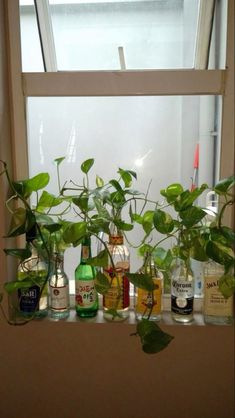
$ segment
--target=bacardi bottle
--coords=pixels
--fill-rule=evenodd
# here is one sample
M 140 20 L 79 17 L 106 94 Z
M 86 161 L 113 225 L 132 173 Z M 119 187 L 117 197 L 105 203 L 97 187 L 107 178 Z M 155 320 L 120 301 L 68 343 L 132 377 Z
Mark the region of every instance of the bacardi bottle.
M 171 309 L 172 317 L 175 321 L 185 323 L 189 322 L 193 320 L 194 291 L 194 280 L 192 272 L 188 264 L 184 260 L 178 259 L 172 274 L 171 285 Z
M 98 295 L 95 286 L 96 269 L 92 266 L 87 263 L 87 259 L 91 257 L 91 244 L 90 237 L 87 236 L 83 241 L 81 245 L 81 258 L 80 263 L 77 267 L 75 271 L 75 292 L 76 290 L 75 303 L 76 311 L 78 316 L 83 318 L 96 316 L 98 309 L 99 305 L 98 300 Z
M 221 325 L 230 324 L 233 322 L 234 302 L 234 297 L 232 296 L 226 299 L 219 290 L 219 278 L 224 275 L 224 270 L 223 266 L 211 260 L 205 263 L 204 270 L 204 319 L 205 323 L 210 324 Z
M 115 228 L 109 237 L 109 242 L 107 246 L 111 257 L 109 260 L 109 266 L 104 271 L 104 273 L 108 278 L 110 282 L 110 288 L 103 298 L 104 317 L 106 320 L 119 321 L 125 320 L 129 315 L 129 282 L 126 275 L 130 268 L 130 258 L 129 251 L 123 241 L 123 235 L 117 230 Z
M 26 235 L 27 246 L 31 252 L 31 256 L 20 263 L 18 270 L 18 280 L 25 284 L 29 283 L 29 287 L 23 286 L 18 290 L 19 310 L 20 315 L 27 317 L 43 317 L 47 315 L 48 311 L 48 284 L 46 281 L 48 273 L 47 272 L 47 266 L 40 256 L 34 244 L 34 241 L 36 237 L 36 231 L 31 230 Z

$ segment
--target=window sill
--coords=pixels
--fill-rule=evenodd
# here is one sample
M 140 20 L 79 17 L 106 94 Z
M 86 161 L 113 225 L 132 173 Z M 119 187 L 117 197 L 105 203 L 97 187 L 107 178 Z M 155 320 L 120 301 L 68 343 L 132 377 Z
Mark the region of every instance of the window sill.
M 205 326 L 204 318 L 202 312 L 202 306 L 203 298 L 195 298 L 194 303 L 194 318 L 192 322 L 186 323 L 180 323 L 173 320 L 171 315 L 170 306 L 170 295 L 166 295 L 163 299 L 163 308 L 162 317 L 160 321 L 159 320 L 159 325 L 174 325 L 181 326 L 179 325 L 190 326 Z M 64 319 L 57 319 L 51 318 L 49 314 L 45 319 L 51 322 L 70 322 L 77 323 L 75 322 L 84 323 L 99 323 L 97 324 L 106 323 L 112 323 L 112 321 L 108 321 L 104 318 L 102 309 L 99 309 L 97 315 L 93 318 L 81 318 L 77 316 L 76 311 L 74 305 L 74 296 L 71 296 L 71 308 L 70 313 L 68 318 Z M 129 317 L 125 321 L 121 321 L 118 323 L 131 324 L 136 324 L 135 312 L 133 306 L 133 298 L 131 298 Z M 99 305 L 102 306 L 102 301 Z

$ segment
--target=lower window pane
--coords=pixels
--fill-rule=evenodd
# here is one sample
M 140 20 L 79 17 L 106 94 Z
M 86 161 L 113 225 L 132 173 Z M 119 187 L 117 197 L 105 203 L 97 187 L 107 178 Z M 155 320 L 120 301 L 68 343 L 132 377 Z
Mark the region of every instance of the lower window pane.
M 161 200 L 160 190 L 172 183 L 180 183 L 190 190 L 195 172 L 194 161 L 196 147 L 199 143 L 199 165 L 196 178 L 198 184 L 207 183 L 212 187 L 218 176 L 220 137 L 220 98 L 209 96 L 170 96 L 164 97 L 148 96 L 134 97 L 54 97 L 29 98 L 27 103 L 29 171 L 31 176 L 43 171 L 49 172 L 51 179 L 49 192 L 58 193 L 56 170 L 53 160 L 62 156 L 67 157 L 61 166 L 61 183 L 71 179 L 76 182 L 81 181 L 80 165 L 85 159 L 94 158 L 95 162 L 90 174 L 93 180 L 98 175 L 105 180 L 118 177 L 117 172 L 118 168 L 134 170 L 137 174 L 137 182 L 132 187 L 145 193 L 151 180 L 149 198 Z M 80 248 L 73 248 L 66 251 L 65 266 L 71 281 L 71 291 L 74 291 L 74 270 L 80 258 Z M 136 271 L 141 263 L 135 250 L 131 250 L 131 271 Z M 133 243 L 139 241 L 139 230 L 131 238 Z M 200 203 L 206 205 L 205 195 Z M 93 256 L 96 251 L 96 246 L 93 247 Z

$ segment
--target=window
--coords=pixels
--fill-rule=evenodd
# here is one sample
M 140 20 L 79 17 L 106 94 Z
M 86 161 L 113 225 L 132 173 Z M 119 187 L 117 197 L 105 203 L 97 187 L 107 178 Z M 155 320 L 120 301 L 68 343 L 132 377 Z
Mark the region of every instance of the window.
M 21 18 L 23 69 L 32 73 L 23 73 L 23 95 L 27 102 L 28 125 L 28 145 L 24 142 L 25 151 L 23 155 L 29 159 L 29 174 L 33 173 L 35 166 L 30 151 L 33 141 L 37 140 L 37 146 L 46 138 L 57 137 L 56 130 L 45 125 L 45 110 L 52 107 L 56 118 L 61 117 L 63 107 L 69 115 L 63 128 L 66 141 L 62 148 L 70 158 L 73 141 L 82 125 L 86 134 L 85 117 L 82 108 L 87 104 L 100 129 L 105 127 L 105 141 L 109 140 L 106 135 L 110 133 L 107 120 L 107 107 L 110 117 L 114 119 L 114 109 L 118 109 L 118 115 L 114 121 L 123 120 L 120 129 L 121 142 L 129 136 L 140 147 L 136 160 L 140 163 L 157 155 L 156 150 L 149 153 L 152 143 L 163 155 L 162 162 L 166 157 L 163 147 L 163 140 L 168 135 L 179 158 L 174 159 L 175 173 L 168 171 L 169 177 L 188 185 L 192 174 L 193 156 L 195 145 L 201 137 L 204 149 L 199 156 L 206 161 L 200 173 L 210 179 L 211 186 L 218 177 L 220 169 L 220 137 L 224 97 L 224 82 L 225 52 L 227 1 L 216 1 L 216 10 L 214 20 L 214 1 L 208 1 L 110 1 L 103 2 L 97 1 L 84 2 L 80 1 L 56 1 L 44 2 L 48 7 L 44 10 L 38 9 L 39 1 L 35 2 L 37 8 L 37 17 L 33 2 L 21 0 Z M 19 143 L 18 137 L 25 138 L 23 113 L 19 114 L 19 108 L 15 108 L 16 119 L 15 124 L 15 152 L 23 147 Z M 35 41 L 35 60 L 29 59 L 29 45 L 25 44 L 29 26 L 34 34 L 30 40 Z M 98 28 L 95 51 L 89 38 L 95 27 Z M 17 6 L 9 6 L 11 24 L 17 16 Z M 115 21 L 116 31 L 113 25 L 106 25 L 101 35 L 102 22 L 107 20 L 110 15 L 109 23 Z M 17 159 L 15 172 L 22 173 L 22 161 Z M 40 37 L 37 32 L 36 21 L 41 22 L 44 15 L 45 26 L 40 25 Z M 133 17 L 125 20 L 125 30 L 121 30 L 120 26 L 127 13 Z M 162 178 L 166 178 L 165 165 L 160 170 Z M 79 24 L 74 26 L 74 20 L 79 11 Z M 126 121 L 125 107 L 128 109 L 128 121 L 132 119 L 130 125 Z M 202 50 L 202 38 L 207 40 L 205 50 Z M 79 119 L 70 116 L 79 109 Z M 154 135 L 162 139 L 161 145 L 154 140 Z M 208 57 L 210 70 L 197 70 L 197 68 L 207 68 Z M 164 15 L 165 21 L 157 15 L 158 11 Z M 139 130 L 134 116 L 140 114 L 142 118 L 137 118 Z M 96 157 L 92 148 L 88 156 Z M 222 159 L 225 146 L 222 138 Z M 40 168 L 46 169 L 45 159 Z M 205 5 L 210 3 L 210 8 L 202 9 Z M 31 129 L 37 123 L 37 131 Z M 146 135 L 151 142 L 146 144 Z M 211 139 L 206 145 L 205 138 Z M 47 71 L 43 72 L 43 62 Z M 59 71 L 49 71 L 56 67 Z M 210 24 L 213 20 L 213 30 Z M 87 135 L 92 136 L 92 130 Z M 127 43 L 131 38 L 131 45 Z M 121 159 L 118 164 L 123 165 Z

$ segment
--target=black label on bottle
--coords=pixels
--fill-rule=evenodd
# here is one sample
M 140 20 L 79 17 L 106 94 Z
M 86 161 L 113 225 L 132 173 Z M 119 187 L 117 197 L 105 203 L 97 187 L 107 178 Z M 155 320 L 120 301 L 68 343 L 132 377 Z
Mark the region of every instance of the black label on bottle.
M 38 302 L 40 295 L 40 287 L 36 285 L 26 289 L 20 289 L 18 290 L 19 304 L 20 311 L 27 313 L 31 313 L 35 311 L 37 307 Z
M 171 309 L 174 313 L 182 315 L 188 315 L 192 314 L 193 310 L 193 307 L 194 297 L 189 298 L 185 298 L 180 296 L 173 296 L 172 294 L 171 299 Z

